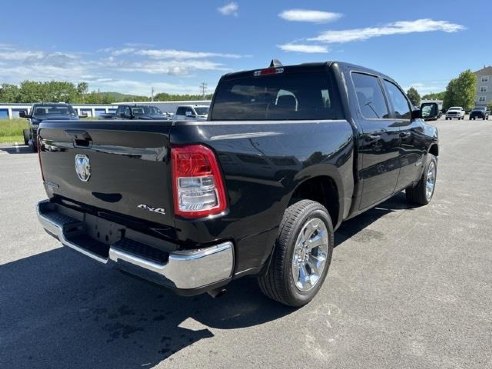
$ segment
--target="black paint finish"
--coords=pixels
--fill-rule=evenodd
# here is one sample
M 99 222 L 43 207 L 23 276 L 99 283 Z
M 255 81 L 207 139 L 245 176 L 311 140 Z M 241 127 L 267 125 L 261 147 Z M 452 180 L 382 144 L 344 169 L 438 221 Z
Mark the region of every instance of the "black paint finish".
M 339 120 L 279 121 L 203 121 L 199 122 L 143 121 L 114 121 L 44 122 L 40 125 L 39 134 L 41 141 L 40 155 L 47 194 L 54 201 L 70 200 L 82 211 L 86 211 L 141 230 L 175 244 L 180 248 L 195 248 L 214 244 L 221 241 L 232 240 L 235 246 L 235 276 L 259 272 L 272 252 L 281 219 L 295 191 L 307 181 L 321 178 L 328 179 L 334 184 L 336 199 L 328 199 L 338 203 L 337 224 L 386 199 L 397 191 L 415 183 L 421 175 L 422 168 L 420 164 L 433 145 L 437 145 L 437 130 L 420 119 L 408 120 L 389 118 L 376 121 L 364 119 L 359 111 L 350 73 L 355 70 L 381 76 L 379 73 L 345 63 L 326 63 L 303 66 L 309 68 L 324 69 L 336 83 L 344 118 Z M 225 181 L 228 205 L 227 210 L 222 214 L 200 220 L 188 220 L 175 217 L 172 197 L 170 151 L 173 145 L 202 144 L 211 148 L 217 156 Z M 92 177 L 87 183 L 78 180 L 74 167 L 75 154 L 86 154 L 91 160 Z M 91 138 L 90 145 L 80 147 L 68 130 L 78 129 Z M 157 214 L 138 207 L 139 204 L 165 209 L 165 214 Z

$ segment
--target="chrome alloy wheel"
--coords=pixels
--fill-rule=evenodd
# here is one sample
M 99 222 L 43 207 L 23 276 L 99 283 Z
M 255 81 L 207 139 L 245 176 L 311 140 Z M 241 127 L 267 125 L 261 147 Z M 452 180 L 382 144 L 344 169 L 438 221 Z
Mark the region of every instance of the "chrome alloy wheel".
M 433 195 L 436 179 L 436 169 L 435 162 L 431 161 L 428 168 L 427 172 L 426 185 L 426 197 L 427 201 L 430 201 Z
M 295 243 L 292 261 L 292 276 L 297 290 L 305 292 L 311 290 L 317 283 L 323 274 L 326 264 L 328 253 L 328 231 L 324 222 L 318 218 L 313 218 L 304 225 L 299 234 Z

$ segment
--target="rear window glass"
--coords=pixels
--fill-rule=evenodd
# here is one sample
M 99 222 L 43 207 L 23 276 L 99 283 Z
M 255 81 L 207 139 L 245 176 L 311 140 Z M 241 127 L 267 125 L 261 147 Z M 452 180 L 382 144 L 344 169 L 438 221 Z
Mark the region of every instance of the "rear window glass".
M 359 106 L 362 116 L 368 119 L 384 119 L 390 117 L 388 107 L 387 107 L 382 89 L 377 77 L 375 76 L 359 73 L 352 73 L 352 80 L 353 80 Z
M 212 111 L 211 120 L 225 120 L 229 121 L 240 120 L 319 120 L 342 119 L 343 116 L 334 86 L 325 70 L 321 71 L 302 71 L 289 72 L 286 68 L 283 73 L 259 76 L 255 76 L 253 72 L 248 76 L 226 78 L 221 81 L 216 94 Z
M 75 115 L 75 111 L 73 109 L 70 105 L 58 105 L 52 104 L 54 105 L 35 105 L 33 109 L 33 114 L 37 116 L 48 116 L 71 115 Z

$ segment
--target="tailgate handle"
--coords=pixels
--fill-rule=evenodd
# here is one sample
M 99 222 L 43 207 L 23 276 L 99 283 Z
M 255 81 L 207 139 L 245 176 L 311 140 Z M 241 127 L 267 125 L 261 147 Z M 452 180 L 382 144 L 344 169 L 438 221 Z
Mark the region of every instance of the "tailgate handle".
M 92 145 L 92 139 L 88 132 L 81 130 L 65 130 L 65 133 L 72 138 L 74 147 L 91 147 Z

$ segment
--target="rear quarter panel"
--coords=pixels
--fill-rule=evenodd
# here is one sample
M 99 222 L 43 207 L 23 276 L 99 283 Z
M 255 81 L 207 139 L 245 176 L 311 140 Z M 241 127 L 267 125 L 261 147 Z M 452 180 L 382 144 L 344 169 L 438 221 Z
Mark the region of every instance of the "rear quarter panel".
M 228 199 L 228 209 L 227 214 L 204 220 L 192 221 L 176 219 L 176 227 L 184 243 L 200 243 L 212 240 L 233 239 L 236 245 L 236 274 L 258 269 L 266 260 L 272 249 L 283 214 L 296 188 L 305 181 L 316 176 L 330 176 L 337 184 L 340 201 L 340 213 L 349 208 L 353 189 L 353 132 L 349 123 L 343 119 L 334 121 L 228 122 L 209 121 L 205 122 L 179 122 L 171 131 L 171 145 L 201 143 L 211 147 L 216 153 L 224 175 Z

